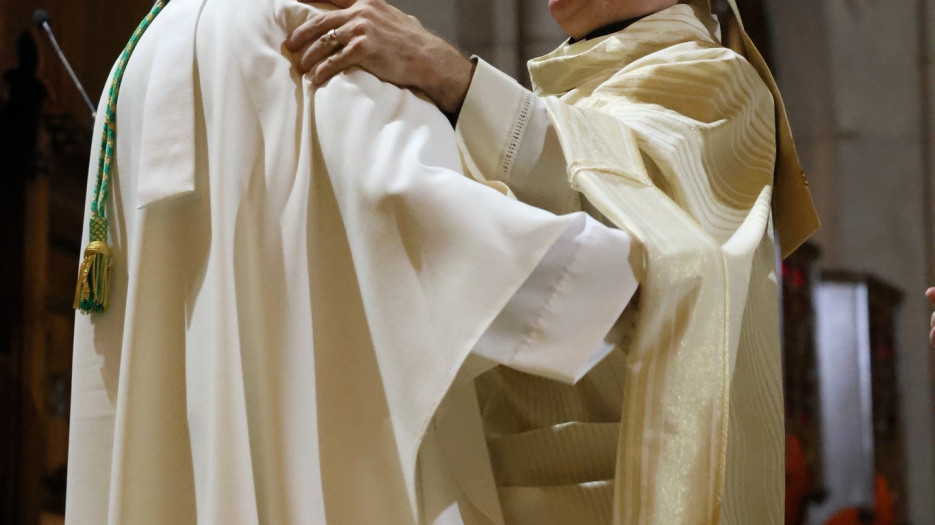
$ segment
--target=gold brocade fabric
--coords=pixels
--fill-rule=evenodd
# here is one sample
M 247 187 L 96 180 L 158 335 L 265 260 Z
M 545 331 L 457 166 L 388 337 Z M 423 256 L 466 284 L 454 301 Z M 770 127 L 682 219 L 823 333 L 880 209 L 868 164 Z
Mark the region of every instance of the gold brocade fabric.
M 735 0 L 727 1 L 739 25 L 743 54 L 755 69 L 769 89 L 774 99 L 777 140 L 777 157 L 774 177 L 773 208 L 774 222 L 783 258 L 787 256 L 800 246 L 821 225 L 813 203 L 807 181 L 796 150 L 787 114 L 781 94 L 768 66 L 744 29 L 742 19 Z M 705 12 L 709 12 L 711 8 L 709 0 L 691 0 Z
M 769 86 L 748 61 L 717 43 L 714 20 L 700 7 L 681 4 L 638 21 L 624 31 L 597 39 L 562 46 L 552 53 L 529 63 L 532 80 L 548 107 L 565 154 L 570 181 L 603 215 L 643 244 L 645 271 L 635 340 L 627 349 L 611 514 L 615 524 L 781 523 L 783 510 L 783 420 L 777 300 L 771 218 L 771 200 L 777 157 L 775 109 Z

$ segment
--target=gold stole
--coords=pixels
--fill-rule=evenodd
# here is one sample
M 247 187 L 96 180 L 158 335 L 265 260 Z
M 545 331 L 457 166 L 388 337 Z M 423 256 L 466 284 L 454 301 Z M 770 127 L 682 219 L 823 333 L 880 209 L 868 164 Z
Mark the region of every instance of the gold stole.
M 629 232 L 643 246 L 645 267 L 636 340 L 628 350 L 626 380 L 619 441 L 614 504 L 614 523 L 688 524 L 744 521 L 744 516 L 757 515 L 759 524 L 782 521 L 782 432 L 781 371 L 775 365 L 779 355 L 775 283 L 769 280 L 772 271 L 771 202 L 777 153 L 773 98 L 755 68 L 718 44 L 713 32 L 713 20 L 697 6 L 676 5 L 604 38 L 567 45 L 529 64 L 538 95 L 544 96 L 567 159 L 569 182 L 617 226 Z M 787 246 L 801 242 L 813 228 L 779 225 L 779 231 L 791 232 Z M 737 460 L 751 447 L 745 431 L 755 438 L 762 461 Z M 812 210 L 810 199 L 796 202 L 796 211 Z M 751 480 L 749 473 L 759 469 L 760 477 Z M 777 173 L 777 185 L 789 175 Z

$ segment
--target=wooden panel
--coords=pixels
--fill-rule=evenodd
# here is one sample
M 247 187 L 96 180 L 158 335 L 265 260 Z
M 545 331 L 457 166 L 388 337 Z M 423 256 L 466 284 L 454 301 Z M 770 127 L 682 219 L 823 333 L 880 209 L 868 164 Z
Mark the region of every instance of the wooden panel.
M 814 289 L 817 283 L 817 266 L 819 251 L 813 245 L 805 244 L 782 263 L 782 313 L 783 373 L 787 444 L 787 487 L 786 524 L 804 523 L 807 502 L 822 499 L 825 492 L 823 470 L 821 419 L 815 339 L 815 314 L 813 302 Z
M 64 516 L 46 512 L 46 513 L 41 514 L 40 518 L 39 525 L 64 525 L 65 521 Z
M 70 307 L 73 300 L 79 261 L 77 252 L 66 250 L 54 245 L 49 245 L 49 254 L 46 297 L 46 307 L 60 308 L 63 300 L 66 307 Z
M 17 496 L 16 485 L 18 439 L 19 435 L 19 419 L 18 415 L 19 407 L 18 365 L 10 354 L 0 354 L 0 421 L 4 422 L 0 427 L 0 523 L 16 523 L 15 518 L 16 509 L 14 505 Z
M 887 490 L 892 498 L 892 515 L 895 523 L 904 523 L 908 520 L 905 454 L 903 444 L 903 426 L 897 369 L 896 315 L 901 301 L 901 293 L 887 285 L 875 280 L 869 280 L 870 300 L 871 388 L 873 404 L 873 421 L 876 475 L 884 480 L 883 484 L 877 479 L 877 490 Z

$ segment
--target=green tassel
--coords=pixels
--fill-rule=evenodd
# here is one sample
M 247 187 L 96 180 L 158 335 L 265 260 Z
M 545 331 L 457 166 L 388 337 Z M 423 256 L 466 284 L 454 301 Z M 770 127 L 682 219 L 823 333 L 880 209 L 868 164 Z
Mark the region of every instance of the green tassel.
M 86 313 L 105 312 L 108 306 L 112 257 L 107 243 L 108 225 L 106 206 L 110 188 L 114 153 L 116 142 L 116 114 L 119 91 L 126 65 L 140 39 L 153 20 L 167 4 L 168 0 L 159 0 L 137 28 L 115 65 L 113 78 L 109 89 L 108 102 L 104 118 L 98 169 L 91 205 L 91 215 L 88 244 L 80 267 L 73 308 Z
M 109 301 L 110 276 L 112 267 L 112 258 L 109 248 L 104 241 L 91 241 L 85 251 L 79 273 L 79 278 L 75 293 L 74 308 L 86 313 L 106 311 Z

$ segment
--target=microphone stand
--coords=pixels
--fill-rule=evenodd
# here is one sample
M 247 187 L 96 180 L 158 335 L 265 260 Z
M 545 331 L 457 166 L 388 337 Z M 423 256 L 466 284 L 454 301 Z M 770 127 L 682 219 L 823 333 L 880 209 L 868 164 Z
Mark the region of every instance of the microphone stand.
M 96 109 L 94 105 L 60 47 L 48 23 L 50 19 L 48 12 L 40 8 L 35 11 L 33 15 L 34 20 L 44 31 L 47 35 L 56 53 L 60 59 L 70 77 L 82 96 L 90 111 L 92 118 L 96 118 Z

